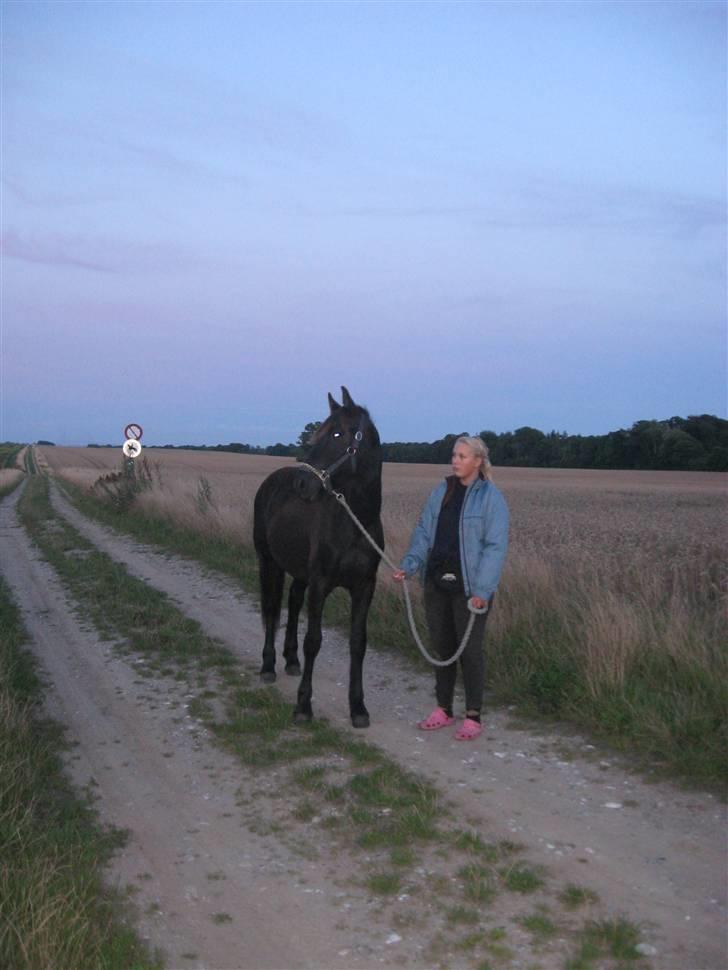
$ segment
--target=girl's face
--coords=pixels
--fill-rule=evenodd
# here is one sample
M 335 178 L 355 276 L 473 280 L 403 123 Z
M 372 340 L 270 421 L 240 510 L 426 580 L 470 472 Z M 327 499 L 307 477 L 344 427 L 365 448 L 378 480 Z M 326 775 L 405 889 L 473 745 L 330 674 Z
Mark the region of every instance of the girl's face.
M 460 481 L 463 485 L 469 485 L 477 479 L 482 463 L 482 458 L 476 455 L 470 447 L 463 443 L 457 443 L 452 454 L 452 469 L 454 474 Z

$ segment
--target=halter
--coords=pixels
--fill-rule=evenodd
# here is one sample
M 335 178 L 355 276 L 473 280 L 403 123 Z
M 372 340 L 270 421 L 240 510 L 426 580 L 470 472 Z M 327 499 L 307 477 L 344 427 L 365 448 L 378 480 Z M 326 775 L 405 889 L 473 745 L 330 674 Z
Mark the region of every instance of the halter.
M 352 438 L 353 443 L 349 445 L 341 456 L 326 469 L 315 469 L 310 465 L 306 465 L 316 472 L 324 487 L 330 493 L 332 489 L 331 477 L 338 468 L 342 466 L 346 461 L 351 460 L 352 464 L 352 471 L 356 473 L 356 460 L 363 437 L 364 432 L 366 425 L 366 414 L 362 413 L 359 426 Z

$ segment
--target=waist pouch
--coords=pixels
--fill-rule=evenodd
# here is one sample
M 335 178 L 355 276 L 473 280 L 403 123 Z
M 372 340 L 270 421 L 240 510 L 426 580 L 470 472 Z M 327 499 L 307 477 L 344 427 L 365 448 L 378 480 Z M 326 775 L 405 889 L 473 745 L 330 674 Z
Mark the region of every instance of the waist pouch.
M 447 564 L 440 565 L 431 571 L 431 580 L 438 589 L 452 593 L 464 594 L 464 585 L 463 580 L 459 566 Z

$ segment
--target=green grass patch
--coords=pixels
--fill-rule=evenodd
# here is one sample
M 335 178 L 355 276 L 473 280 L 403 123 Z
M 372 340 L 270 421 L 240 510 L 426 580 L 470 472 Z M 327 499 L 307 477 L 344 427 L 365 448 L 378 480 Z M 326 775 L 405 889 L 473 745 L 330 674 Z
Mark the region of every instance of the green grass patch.
M 621 917 L 613 920 L 593 921 L 586 924 L 579 933 L 580 944 L 576 955 L 566 963 L 565 970 L 594 970 L 595 963 L 601 963 L 606 957 L 619 962 L 619 966 L 646 967 L 647 963 L 643 961 L 637 947 L 640 941 L 640 931 L 636 925 Z
M 401 886 L 401 875 L 397 872 L 377 872 L 368 877 L 366 884 L 369 891 L 374 894 L 379 895 L 391 896 L 400 892 Z
M 457 905 L 448 909 L 446 914 L 448 922 L 454 925 L 473 925 L 478 923 L 480 919 L 480 915 L 479 911 L 473 908 L 462 905 Z
M 471 863 L 459 869 L 458 875 L 462 881 L 463 893 L 467 900 L 483 904 L 491 903 L 498 894 L 498 884 L 497 877 L 492 867 L 487 867 L 477 863 Z
M 544 871 L 541 867 L 529 865 L 523 862 L 519 862 L 501 869 L 500 874 L 505 888 L 510 891 L 522 893 L 532 893 L 545 885 Z
M 567 909 L 576 909 L 586 905 L 591 905 L 595 904 L 599 901 L 599 897 L 597 893 L 590 889 L 573 884 L 568 884 L 559 894 L 559 900 Z
M 710 789 L 725 797 L 728 787 L 728 761 L 723 757 L 728 743 L 728 656 L 721 638 L 717 603 L 704 603 L 693 619 L 693 648 L 683 644 L 681 656 L 673 656 L 654 633 L 652 642 L 643 643 L 626 665 L 619 682 L 587 682 L 581 644 L 561 607 L 545 609 L 535 629 L 531 618 L 520 629 L 517 622 L 498 639 L 492 638 L 490 650 L 492 686 L 499 701 L 517 706 L 520 713 L 538 718 L 568 722 L 587 729 L 592 737 L 628 755 L 641 769 L 651 775 L 670 777 Z M 604 644 L 605 655 L 611 646 Z
M 128 904 L 103 884 L 103 867 L 124 841 L 124 832 L 100 825 L 89 798 L 81 796 L 71 786 L 62 770 L 63 734 L 60 726 L 39 716 L 42 689 L 34 661 L 24 647 L 25 637 L 19 616 L 5 584 L 0 579 L 0 776 L 3 780 L 0 786 L 0 966 L 41 970 L 50 967 L 73 967 L 79 970 L 120 970 L 162 967 L 124 922 L 128 917 Z
M 24 446 L 21 444 L 9 442 L 0 443 L 0 467 L 5 468 L 12 468 L 16 467 L 16 460 L 18 455 Z
M 547 940 L 554 936 L 558 931 L 558 926 L 547 916 L 543 913 L 536 912 L 520 918 L 518 922 L 538 940 Z

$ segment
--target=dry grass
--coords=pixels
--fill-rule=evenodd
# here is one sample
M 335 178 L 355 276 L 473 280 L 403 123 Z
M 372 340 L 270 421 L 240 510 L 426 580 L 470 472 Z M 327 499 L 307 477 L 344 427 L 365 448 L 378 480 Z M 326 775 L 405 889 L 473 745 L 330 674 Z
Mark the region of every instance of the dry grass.
M 24 474 L 20 469 L 14 468 L 0 468 L 0 496 L 8 493 L 13 490 L 22 478 Z

